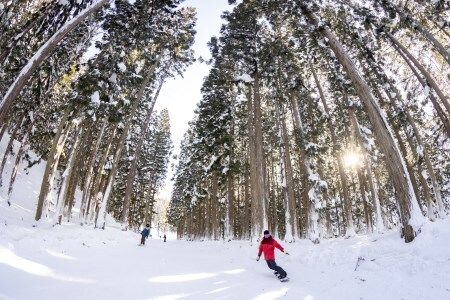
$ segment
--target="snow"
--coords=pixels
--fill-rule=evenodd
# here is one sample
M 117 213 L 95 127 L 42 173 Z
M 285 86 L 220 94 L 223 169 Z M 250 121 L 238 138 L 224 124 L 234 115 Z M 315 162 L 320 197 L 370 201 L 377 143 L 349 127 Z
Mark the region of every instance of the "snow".
M 97 105 L 97 106 L 101 104 L 100 103 L 99 93 L 100 92 L 96 91 L 91 95 L 91 102 Z
M 114 73 L 109 77 L 109 81 L 114 84 L 117 83 L 117 75 L 118 74 Z
M 254 80 L 249 74 L 245 74 L 238 76 L 234 79 L 237 81 L 242 81 L 247 83 L 251 83 L 255 81 Z
M 382 234 L 361 235 L 348 238 L 322 239 L 320 244 L 315 245 L 308 240 L 298 240 L 294 243 L 286 243 L 276 237 L 290 255 L 276 252 L 276 262 L 287 271 L 291 281 L 280 283 L 268 268 L 264 261 L 256 261 L 258 244 L 250 241 L 195 241 L 176 240 L 174 233 L 167 233 L 168 239 L 165 244 L 154 227 L 151 231 L 152 237 L 148 239 L 145 246 L 138 246 L 140 238 L 138 231 L 121 231 L 120 225 L 108 218 L 105 231 L 88 226 L 79 226 L 75 218 L 71 224 L 63 221 L 62 225 L 53 227 L 49 220 L 34 222 L 34 215 L 41 178 L 46 164 L 42 163 L 30 169 L 27 175 L 23 170 L 25 165 L 20 166 L 15 190 L 13 194 L 11 208 L 6 203 L 6 186 L 0 188 L 0 299 L 60 299 L 62 294 L 65 300 L 76 299 L 249 299 L 263 300 L 272 299 L 375 299 L 406 299 L 410 300 L 427 299 L 450 299 L 450 218 L 433 222 L 425 221 L 420 233 L 412 243 L 405 244 L 396 229 Z M 12 168 L 13 156 L 6 167 L 3 179 L 7 182 Z M 6 143 L 5 138 L 0 145 L 0 153 L 4 153 Z M 74 208 L 74 216 L 78 215 L 79 198 Z
M 125 72 L 126 71 L 126 67 L 124 63 L 118 63 L 117 65 L 121 72 Z

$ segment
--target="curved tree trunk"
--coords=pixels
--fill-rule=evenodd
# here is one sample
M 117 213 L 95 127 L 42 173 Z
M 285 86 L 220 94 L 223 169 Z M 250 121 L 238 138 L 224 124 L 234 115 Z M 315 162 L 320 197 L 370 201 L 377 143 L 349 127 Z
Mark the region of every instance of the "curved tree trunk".
M 110 0 L 99 0 L 92 4 L 73 18 L 62 27 L 42 46 L 40 48 L 33 57 L 29 59 L 28 63 L 24 66 L 14 82 L 10 86 L 8 90 L 0 102 L 0 123 L 3 123 L 6 119 L 7 115 L 15 100 L 22 90 L 25 85 L 27 84 L 31 77 L 48 56 L 57 46 L 65 36 L 80 24 L 84 20 L 95 12 L 108 2 Z

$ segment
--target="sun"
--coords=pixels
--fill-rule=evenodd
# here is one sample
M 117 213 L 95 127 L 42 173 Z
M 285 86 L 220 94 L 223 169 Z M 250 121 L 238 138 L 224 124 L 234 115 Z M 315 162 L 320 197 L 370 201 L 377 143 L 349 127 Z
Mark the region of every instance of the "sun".
M 350 151 L 346 153 L 345 153 L 343 158 L 344 164 L 346 167 L 351 168 L 357 168 L 363 165 L 362 164 L 363 159 L 362 154 L 356 151 Z

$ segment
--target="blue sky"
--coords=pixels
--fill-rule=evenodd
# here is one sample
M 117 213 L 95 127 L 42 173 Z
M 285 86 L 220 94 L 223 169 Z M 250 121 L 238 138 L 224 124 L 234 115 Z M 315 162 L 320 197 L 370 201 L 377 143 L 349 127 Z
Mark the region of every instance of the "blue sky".
M 164 85 L 156 104 L 156 109 L 159 111 L 164 108 L 168 109 L 171 121 L 171 126 L 172 140 L 174 144 L 174 153 L 178 153 L 181 140 L 188 127 L 188 122 L 192 120 L 194 116 L 194 111 L 201 98 L 200 89 L 202 85 L 203 79 L 208 73 L 210 67 L 197 62 L 188 68 L 183 77 L 168 80 Z M 232 10 L 233 6 L 228 5 L 228 0 L 186 0 L 182 6 L 192 6 L 196 8 L 197 12 L 196 39 L 193 48 L 195 52 L 195 57 L 201 56 L 206 59 L 210 57 L 207 43 L 213 35 L 218 36 L 223 21 L 220 17 L 223 11 L 228 10 Z M 166 187 L 159 195 L 170 198 L 171 185 L 169 180 L 172 175 L 170 172 L 167 182 Z

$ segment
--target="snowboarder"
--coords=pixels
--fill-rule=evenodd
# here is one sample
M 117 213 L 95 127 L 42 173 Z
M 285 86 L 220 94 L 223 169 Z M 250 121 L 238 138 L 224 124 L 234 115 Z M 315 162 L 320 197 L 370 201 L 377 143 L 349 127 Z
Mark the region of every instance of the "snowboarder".
M 143 229 L 141 233 L 141 241 L 140 245 L 145 245 L 145 239 L 147 239 L 149 235 L 150 231 L 150 229 L 149 231 L 150 225 L 148 224 L 146 224 L 146 228 Z
M 165 233 L 163 237 L 164 241 L 165 243 L 166 241 L 166 237 Z
M 284 251 L 284 248 L 274 239 L 272 237 L 268 230 L 264 230 L 264 236 L 260 244 L 259 249 L 258 255 L 256 260 L 259 261 L 261 254 L 264 253 L 264 258 L 268 266 L 272 270 L 274 270 L 274 274 L 278 277 L 280 281 L 287 281 L 287 274 L 284 269 L 277 265 L 275 261 L 275 248 L 277 248 L 281 251 L 288 255 L 290 254 Z

